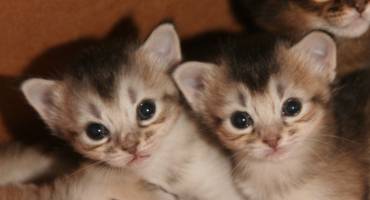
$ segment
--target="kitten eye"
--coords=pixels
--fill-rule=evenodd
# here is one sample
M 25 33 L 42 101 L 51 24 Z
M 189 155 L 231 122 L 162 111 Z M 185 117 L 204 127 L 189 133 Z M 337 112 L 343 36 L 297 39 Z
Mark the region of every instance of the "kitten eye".
M 245 129 L 252 125 L 253 125 L 253 120 L 250 115 L 246 112 L 243 112 L 237 111 L 238 112 L 234 112 L 231 117 L 231 122 L 234 127 L 238 129 Z
M 153 100 L 144 100 L 138 105 L 137 110 L 137 115 L 140 121 L 141 119 L 142 121 L 151 119 L 154 115 L 156 111 L 156 106 Z
M 295 116 L 299 114 L 302 108 L 302 103 L 296 98 L 290 98 L 284 102 L 282 109 L 282 115 L 287 117 L 291 117 Z
M 89 123 L 86 129 L 86 133 L 89 138 L 96 141 L 101 140 L 108 136 L 110 133 L 110 132 L 104 125 L 97 123 Z

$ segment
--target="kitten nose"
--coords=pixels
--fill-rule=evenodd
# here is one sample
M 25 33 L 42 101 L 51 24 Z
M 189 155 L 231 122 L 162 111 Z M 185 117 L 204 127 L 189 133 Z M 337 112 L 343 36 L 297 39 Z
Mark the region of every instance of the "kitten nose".
M 261 141 L 266 144 L 273 149 L 276 149 L 281 138 L 281 136 L 270 136 L 265 138 Z
M 137 148 L 139 143 L 137 143 L 139 142 L 135 143 L 131 145 L 126 146 L 122 146 L 122 148 L 125 152 L 126 151 L 131 154 L 135 154 L 137 152 Z
M 121 145 L 122 150 L 126 151 L 131 154 L 135 154 L 137 152 L 137 148 L 140 142 L 139 141 L 138 134 L 136 133 L 130 133 L 125 136 L 121 142 L 122 147 Z
M 360 1 L 356 1 L 356 3 L 354 5 L 355 9 L 360 13 L 364 12 L 366 8 L 367 3 L 366 2 L 365 0 L 358 0 Z

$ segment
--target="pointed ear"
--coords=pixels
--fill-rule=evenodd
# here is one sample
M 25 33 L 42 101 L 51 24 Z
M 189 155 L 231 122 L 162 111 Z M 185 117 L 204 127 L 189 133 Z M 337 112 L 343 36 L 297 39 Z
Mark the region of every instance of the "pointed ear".
M 175 70 L 173 74 L 173 78 L 175 82 L 190 106 L 197 112 L 201 108 L 202 102 L 201 95 L 205 92 L 206 88 L 206 82 L 211 75 L 212 77 L 212 73 L 216 66 L 216 65 L 208 63 L 196 62 L 187 62 L 182 64 Z
M 55 102 L 58 82 L 56 81 L 42 79 L 38 79 L 30 79 L 23 82 L 21 86 L 21 90 L 29 104 L 36 110 L 44 121 L 50 126 L 51 119 L 53 118 L 52 114 L 55 109 Z
M 172 65 L 180 62 L 182 58 L 180 46 L 180 41 L 177 32 L 172 24 L 164 24 L 159 26 L 153 31 L 140 49 L 141 49 L 150 55 L 154 59 L 159 60 L 163 63 L 167 65 Z
M 305 37 L 299 42 L 290 49 L 290 51 L 302 58 L 308 63 L 304 66 L 310 69 L 309 70 L 331 82 L 335 79 L 336 72 L 337 58 L 336 45 L 333 39 L 328 35 L 322 32 L 315 31 L 309 34 Z

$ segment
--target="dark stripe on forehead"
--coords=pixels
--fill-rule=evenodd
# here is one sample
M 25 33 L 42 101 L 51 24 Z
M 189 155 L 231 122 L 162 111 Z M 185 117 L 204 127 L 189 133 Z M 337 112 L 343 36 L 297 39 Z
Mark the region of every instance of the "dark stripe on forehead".
M 128 51 L 128 46 L 122 41 L 118 39 L 113 39 L 111 40 L 102 42 L 91 46 L 87 48 L 78 55 L 70 67 L 70 71 L 68 75 L 77 85 L 81 85 L 85 88 L 94 89 L 103 98 L 109 99 L 113 97 L 116 90 L 117 82 L 120 78 L 121 72 L 127 68 L 129 68 L 129 54 L 133 52 Z
M 101 119 L 101 113 L 98 108 L 98 107 L 93 104 L 89 104 L 89 111 L 92 115 L 98 119 Z
M 133 88 L 129 87 L 131 88 L 128 88 L 128 92 L 129 98 L 132 104 L 135 104 L 137 100 L 137 96 L 136 92 Z
M 277 45 L 275 37 L 268 35 L 264 35 L 262 36 L 258 36 L 247 38 L 248 40 L 240 41 L 228 48 L 225 54 L 224 53 L 226 64 L 229 66 L 231 74 L 231 79 L 244 83 L 252 92 L 255 91 L 255 92 L 262 91 L 267 85 L 270 79 L 271 75 L 278 71 L 278 66 L 276 60 L 276 54 L 275 50 Z
M 246 107 L 246 99 L 242 92 L 239 91 L 238 94 L 238 100 L 240 105 L 244 107 Z
M 285 87 L 280 83 L 278 83 L 277 86 L 277 88 L 276 88 L 280 99 L 282 99 L 284 95 L 285 91 Z

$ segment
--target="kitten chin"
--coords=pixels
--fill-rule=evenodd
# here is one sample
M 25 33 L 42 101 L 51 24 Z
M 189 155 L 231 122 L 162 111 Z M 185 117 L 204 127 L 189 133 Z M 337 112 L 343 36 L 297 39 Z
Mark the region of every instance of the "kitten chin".
M 221 61 L 216 64 L 197 62 L 186 62 L 178 67 L 173 76 L 180 90 L 191 107 L 208 127 L 231 152 L 234 166 L 234 180 L 237 186 L 247 199 L 256 200 L 264 200 L 329 199 L 333 200 L 362 199 L 366 192 L 366 165 L 364 161 L 356 158 L 361 157 L 356 149 L 366 145 L 364 139 L 360 145 L 353 146 L 351 142 L 337 135 L 337 128 L 331 108 L 331 86 L 336 77 L 336 46 L 331 37 L 321 32 L 312 32 L 297 43 L 291 45 L 278 39 L 267 46 L 266 40 L 259 47 L 251 46 L 250 42 L 236 41 L 232 49 L 225 45 L 224 52 L 220 56 Z
M 251 0 L 244 0 L 242 4 L 246 10 L 250 11 L 252 20 L 260 27 L 264 30 L 278 34 L 297 41 L 312 31 L 317 30 L 323 30 L 335 36 L 339 45 L 338 48 L 338 76 L 345 75 L 355 70 L 366 67 L 370 61 L 368 55 L 370 51 L 366 44 L 370 43 L 369 31 L 370 21 L 370 2 L 361 0 L 345 1 L 339 1 L 330 0 L 322 2 L 309 0 L 297 1 L 292 0 L 284 1 L 275 1 L 267 0 L 263 1 Z

